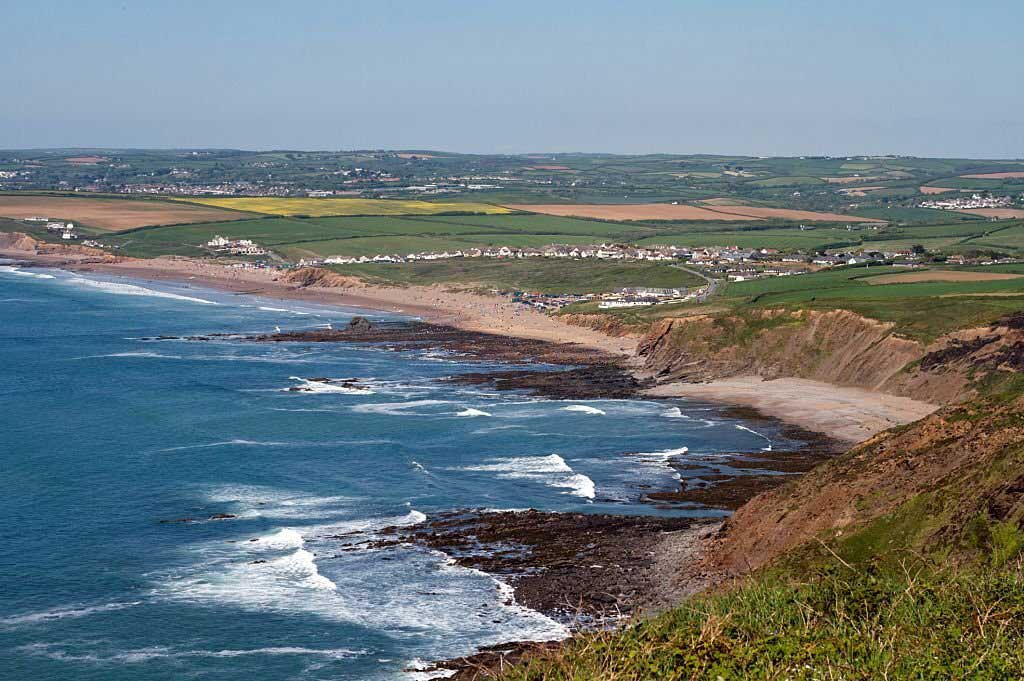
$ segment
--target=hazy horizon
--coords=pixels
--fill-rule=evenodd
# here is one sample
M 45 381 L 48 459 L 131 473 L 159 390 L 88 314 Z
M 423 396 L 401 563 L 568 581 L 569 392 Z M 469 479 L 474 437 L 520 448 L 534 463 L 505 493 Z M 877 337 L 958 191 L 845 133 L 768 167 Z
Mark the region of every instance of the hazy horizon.
M 74 3 L 51 0 L 5 8 L 6 30 L 0 29 L 1 86 L 14 96 L 0 118 L 0 149 L 60 148 L 305 150 L 414 149 L 483 154 L 652 153 L 762 156 L 865 155 L 1007 159 L 1024 157 L 1023 70 L 1016 33 L 1024 17 L 1021 3 L 983 0 L 966 9 L 956 2 L 789 3 L 781 8 L 747 0 L 728 4 L 651 2 L 638 9 L 603 1 L 579 5 L 530 2 L 493 7 L 441 1 L 427 5 L 297 2 L 286 10 L 271 2 L 177 3 L 172 6 L 132 6 L 98 0 Z

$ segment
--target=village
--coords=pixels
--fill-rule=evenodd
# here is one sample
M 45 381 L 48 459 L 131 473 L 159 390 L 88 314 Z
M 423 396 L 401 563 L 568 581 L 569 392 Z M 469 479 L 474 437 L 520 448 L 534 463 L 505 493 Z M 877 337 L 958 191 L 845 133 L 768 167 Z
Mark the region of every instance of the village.
M 962 197 L 943 199 L 924 201 L 919 204 L 920 207 L 944 210 L 980 209 L 989 208 L 1006 208 L 1014 205 L 1014 199 L 1010 196 L 993 196 L 989 194 L 974 193 L 969 197 Z

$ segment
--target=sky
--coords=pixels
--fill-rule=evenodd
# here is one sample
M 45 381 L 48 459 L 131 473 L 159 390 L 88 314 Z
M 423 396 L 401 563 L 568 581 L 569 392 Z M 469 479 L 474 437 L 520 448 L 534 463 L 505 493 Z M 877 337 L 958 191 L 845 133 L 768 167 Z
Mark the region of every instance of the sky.
M 476 153 L 565 152 L 664 153 L 719 153 L 756 155 L 879 154 L 984 158 L 1024 158 L 1024 3 L 1019 0 L 858 0 L 674 0 L 564 2 L 557 0 L 396 1 L 130 0 L 0 0 L 0 148 L 79 147 L 298 149 L 434 149 Z

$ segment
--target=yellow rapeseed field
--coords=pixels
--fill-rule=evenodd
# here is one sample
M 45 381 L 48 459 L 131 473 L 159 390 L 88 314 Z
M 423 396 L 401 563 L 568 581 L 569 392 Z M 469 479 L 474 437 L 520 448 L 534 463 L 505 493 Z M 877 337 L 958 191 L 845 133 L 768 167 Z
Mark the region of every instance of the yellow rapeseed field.
M 328 216 L 377 215 L 429 215 L 452 212 L 495 214 L 505 214 L 514 212 L 510 209 L 483 203 L 455 202 L 432 202 L 413 200 L 370 199 L 348 198 L 298 198 L 252 197 L 218 198 L 191 198 L 178 200 L 220 208 L 274 215 L 302 215 L 315 217 Z

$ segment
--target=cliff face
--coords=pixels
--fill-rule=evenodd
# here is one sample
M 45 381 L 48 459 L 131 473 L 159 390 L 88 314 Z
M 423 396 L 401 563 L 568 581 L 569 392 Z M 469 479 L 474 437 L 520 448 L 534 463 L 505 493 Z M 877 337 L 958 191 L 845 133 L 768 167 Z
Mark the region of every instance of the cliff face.
M 883 433 L 784 486 L 755 497 L 730 518 L 717 553 L 722 564 L 738 572 L 756 569 L 801 546 L 814 548 L 818 540 L 833 544 L 849 561 L 875 557 L 899 550 L 962 554 L 975 550 L 983 554 L 991 551 L 996 527 L 1005 524 L 1019 532 L 1024 525 L 1024 397 L 1007 403 L 983 401 L 948 407 L 912 425 Z
M 868 319 L 844 310 L 823 312 L 815 311 L 762 310 L 742 315 L 717 315 L 664 320 L 656 323 L 639 349 L 647 370 L 660 380 L 702 381 L 741 375 L 756 375 L 764 378 L 797 377 L 871 389 L 882 389 L 904 366 L 926 353 L 920 343 L 891 334 L 892 325 Z
M 586 314 L 576 313 L 559 315 L 558 319 L 572 325 L 593 329 L 610 336 L 619 337 L 644 335 L 647 331 L 647 327 L 628 324 L 615 316 L 598 314 Z
M 754 498 L 729 519 L 719 552 L 722 562 L 736 571 L 757 568 L 800 546 L 815 545 L 815 539 L 832 543 L 851 560 L 876 556 L 898 549 L 942 553 L 953 556 L 984 555 L 1024 543 L 1024 313 L 1017 313 L 986 328 L 962 332 L 939 343 L 899 379 L 907 386 L 937 383 L 952 376 L 947 385 L 971 385 L 975 398 L 948 406 L 913 424 L 887 431 L 787 484 Z
M 289 272 L 282 277 L 282 281 L 304 287 L 343 288 L 360 288 L 367 285 L 358 278 L 342 275 L 323 268 L 307 267 Z
M 845 310 L 823 311 L 761 310 L 740 315 L 731 313 L 662 320 L 655 323 L 638 348 L 645 373 L 659 381 L 703 382 L 736 376 L 755 375 L 768 380 L 786 377 L 804 378 L 839 385 L 870 389 L 944 405 L 974 395 L 977 382 L 998 365 L 1001 357 L 1015 346 L 1024 327 L 1024 315 L 1010 316 L 988 327 L 964 330 L 946 335 L 927 345 L 895 335 L 890 324 L 872 320 Z

